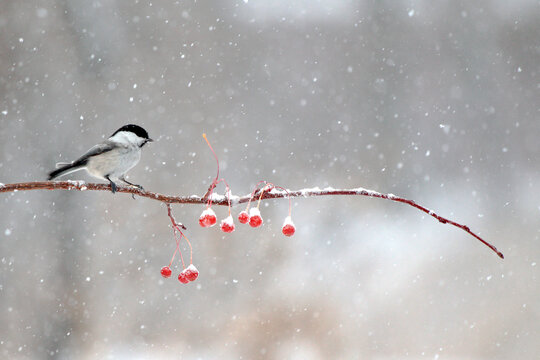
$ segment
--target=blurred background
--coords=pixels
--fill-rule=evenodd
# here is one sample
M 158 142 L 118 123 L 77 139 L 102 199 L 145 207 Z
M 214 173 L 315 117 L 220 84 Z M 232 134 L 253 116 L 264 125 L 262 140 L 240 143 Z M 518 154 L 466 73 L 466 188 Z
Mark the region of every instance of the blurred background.
M 287 200 L 267 201 L 261 206 L 265 226 L 256 230 L 240 224 L 232 235 L 197 226 L 203 206 L 173 205 L 175 217 L 187 226 L 200 278 L 186 286 L 177 282 L 178 262 L 170 279 L 162 279 L 159 269 L 169 263 L 175 244 L 165 206 L 157 201 L 106 192 L 32 191 L 0 194 L 0 358 L 14 359 L 536 359 L 540 350 L 539 140 L 540 136 L 540 10 L 538 0 L 502 1 L 283 1 L 155 1 L 21 0 L 0 2 L 0 183 L 42 181 L 58 161 L 71 161 L 126 123 L 142 124 L 156 142 L 149 144 L 128 179 L 149 190 L 172 195 L 204 194 L 216 172 L 215 160 L 200 134 L 206 131 L 220 159 L 221 173 L 237 196 L 248 194 L 260 179 L 291 189 L 332 186 L 336 188 L 363 187 L 410 198 L 474 230 L 505 253 L 504 261 L 468 234 L 402 204 L 363 197 L 300 198 L 293 201 L 294 238 L 285 238 L 279 231 L 287 212 Z M 81 171 L 67 178 L 94 181 Z M 218 219 L 227 216 L 227 208 L 218 208 Z

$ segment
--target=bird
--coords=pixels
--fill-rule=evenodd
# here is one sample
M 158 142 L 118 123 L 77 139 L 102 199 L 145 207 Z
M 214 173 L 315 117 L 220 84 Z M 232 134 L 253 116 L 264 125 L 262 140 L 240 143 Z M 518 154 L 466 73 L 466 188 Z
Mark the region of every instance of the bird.
M 142 147 L 149 142 L 153 141 L 149 136 L 147 131 L 139 125 L 129 124 L 121 127 L 117 130 L 106 140 L 90 148 L 86 153 L 76 160 L 69 163 L 56 163 L 56 169 L 48 174 L 48 180 L 50 181 L 62 176 L 84 169 L 92 176 L 99 179 L 106 180 L 110 183 L 112 193 L 116 192 L 118 187 L 115 181 L 119 181 L 143 190 L 142 186 L 130 182 L 125 179 L 126 173 L 136 165 L 140 161 Z

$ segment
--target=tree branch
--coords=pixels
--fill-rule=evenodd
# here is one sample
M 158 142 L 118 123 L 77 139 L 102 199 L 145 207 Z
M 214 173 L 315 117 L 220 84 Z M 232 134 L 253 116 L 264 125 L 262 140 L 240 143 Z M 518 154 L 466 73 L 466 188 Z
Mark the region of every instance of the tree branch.
M 315 188 L 292 191 L 279 190 L 274 188 L 263 193 L 261 199 L 270 199 L 294 197 L 331 196 L 339 195 L 360 196 L 365 196 L 384 199 L 403 203 L 407 204 L 433 217 L 443 224 L 449 224 L 461 229 L 477 239 L 496 253 L 499 257 L 504 259 L 504 255 L 495 247 L 470 230 L 468 226 L 453 221 L 437 214 L 431 210 L 418 204 L 412 200 L 407 199 L 391 194 L 386 194 L 362 188 L 346 189 L 323 188 L 325 189 Z M 0 193 L 33 190 L 75 190 L 84 191 L 88 190 L 111 191 L 110 184 L 87 183 L 83 181 L 47 181 L 45 182 L 35 182 L 4 184 L 0 184 Z M 117 192 L 122 193 L 128 193 L 155 200 L 168 204 L 178 203 L 187 204 L 205 204 L 207 201 L 208 193 L 202 197 L 194 195 L 192 196 L 173 196 L 147 191 L 133 187 L 118 187 Z M 260 197 L 260 189 L 252 195 L 236 196 L 231 196 L 231 205 L 235 205 L 246 203 L 251 199 Z M 226 196 L 222 195 L 218 195 L 214 193 L 211 196 L 213 205 L 228 206 L 228 201 Z

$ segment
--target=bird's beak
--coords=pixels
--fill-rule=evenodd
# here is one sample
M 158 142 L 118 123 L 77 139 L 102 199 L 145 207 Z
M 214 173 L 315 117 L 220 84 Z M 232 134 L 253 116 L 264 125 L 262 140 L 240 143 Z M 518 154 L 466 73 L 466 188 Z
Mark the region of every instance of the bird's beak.
M 153 142 L 154 140 L 150 138 L 149 139 L 148 137 L 147 142 Z

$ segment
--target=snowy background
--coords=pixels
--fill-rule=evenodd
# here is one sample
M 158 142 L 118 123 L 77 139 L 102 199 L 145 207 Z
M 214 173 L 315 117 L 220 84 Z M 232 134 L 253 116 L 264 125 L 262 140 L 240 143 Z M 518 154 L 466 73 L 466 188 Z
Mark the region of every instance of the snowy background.
M 156 141 L 146 146 L 140 163 L 128 179 L 160 193 L 175 195 L 204 194 L 215 172 L 215 162 L 201 135 L 206 131 L 220 158 L 223 175 L 236 195 L 246 195 L 261 178 L 291 189 L 319 186 L 363 187 L 408 197 L 476 230 L 505 254 L 504 261 L 469 235 L 402 204 L 363 197 L 294 199 L 293 217 L 298 232 L 290 239 L 279 232 L 287 210 L 287 200 L 269 201 L 262 206 L 265 225 L 256 230 L 237 224 L 237 231 L 226 236 L 217 228 L 201 229 L 196 222 L 203 206 L 174 206 L 175 217 L 187 226 L 201 277 L 187 286 L 174 279 L 162 279 L 158 270 L 169 262 L 175 244 L 163 203 L 106 192 L 33 191 L 0 194 L 0 358 L 17 359 L 536 359 L 540 351 L 540 140 L 540 8 L 538 0 L 500 1 L 283 1 L 172 1 L 6 0 L 0 2 L 0 183 L 44 180 L 57 161 L 70 161 L 126 123 L 142 124 Z M 92 180 L 80 172 L 68 178 Z M 219 208 L 219 219 L 226 215 L 226 208 Z

